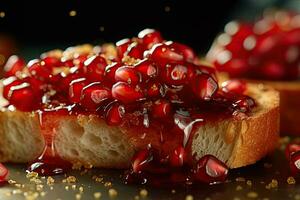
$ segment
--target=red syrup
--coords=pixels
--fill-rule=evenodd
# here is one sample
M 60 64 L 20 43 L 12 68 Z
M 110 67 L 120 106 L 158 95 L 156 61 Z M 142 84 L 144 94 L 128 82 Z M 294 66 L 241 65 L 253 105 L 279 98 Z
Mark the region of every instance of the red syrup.
M 165 42 L 157 31 L 149 29 L 141 32 L 138 37 L 122 41 L 117 43 L 115 57 L 105 58 L 102 53 L 96 55 L 92 52 L 83 56 L 77 55 L 72 58 L 60 58 L 60 60 L 74 60 L 67 65 L 52 58 L 46 53 L 41 60 L 35 60 L 28 63 L 31 70 L 23 72 L 25 77 L 10 77 L 5 81 L 3 94 L 10 104 L 23 111 L 35 111 L 40 117 L 40 128 L 45 140 L 45 148 L 41 155 L 29 165 L 28 171 L 35 171 L 42 175 L 54 175 L 63 173 L 70 168 L 71 164 L 58 156 L 54 143 L 60 120 L 70 117 L 75 117 L 79 114 L 97 116 L 111 126 L 119 126 L 121 131 L 126 134 L 130 143 L 137 150 L 136 154 L 132 159 L 132 164 L 124 176 L 126 183 L 134 183 L 158 185 L 179 184 L 190 184 L 194 182 L 215 183 L 223 182 L 226 178 L 228 171 L 226 165 L 211 155 L 207 155 L 197 161 L 193 156 L 191 150 L 191 140 L 196 129 L 206 123 L 216 123 L 221 120 L 240 114 L 244 116 L 255 106 L 254 100 L 250 97 L 243 95 L 246 87 L 243 82 L 227 82 L 222 90 L 218 86 L 214 69 L 200 64 L 192 49 L 182 44 L 171 42 Z M 31 101 L 27 101 L 21 100 L 25 97 Z M 58 74 L 57 69 L 64 69 Z M 75 61 L 80 57 L 80 63 Z

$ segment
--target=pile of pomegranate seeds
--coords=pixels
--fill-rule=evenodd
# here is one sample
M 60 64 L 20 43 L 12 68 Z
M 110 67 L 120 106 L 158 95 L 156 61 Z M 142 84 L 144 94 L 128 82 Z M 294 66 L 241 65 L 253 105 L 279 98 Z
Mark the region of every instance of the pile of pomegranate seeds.
M 159 174 L 169 168 L 171 169 L 168 178 L 177 176 L 175 172 L 182 171 L 182 177 L 178 177 L 179 183 L 188 181 L 182 178 L 188 176 L 188 180 L 208 182 L 219 182 L 225 179 L 228 170 L 222 162 L 211 156 L 207 156 L 200 159 L 195 167 L 190 166 L 192 158 L 188 149 L 189 139 L 193 134 L 195 127 L 200 126 L 207 121 L 216 122 L 224 118 L 241 113 L 245 115 L 255 106 L 254 100 L 250 97 L 243 95 L 246 89 L 245 83 L 234 80 L 226 82 L 223 88 L 219 89 L 214 69 L 201 64 L 193 50 L 184 44 L 164 40 L 158 31 L 150 29 L 142 30 L 135 38 L 121 40 L 114 45 L 105 45 L 93 47 L 88 45 L 68 48 L 64 51 L 55 50 L 42 54 L 40 58 L 30 61 L 25 67 L 20 67 L 22 59 L 15 56 L 7 65 L 6 72 L 7 77 L 3 82 L 4 87 L 3 95 L 9 102 L 9 106 L 13 106 L 22 111 L 38 111 L 43 114 L 44 120 L 46 115 L 63 110 L 63 115 L 84 114 L 94 114 L 105 120 L 108 125 L 120 126 L 128 135 L 136 149 L 147 149 L 137 153 L 137 157 L 133 158 L 132 177 L 140 177 L 140 171 L 151 169 L 151 173 Z M 56 168 L 49 159 L 49 155 L 44 155 L 49 160 L 39 159 L 29 167 L 29 170 L 41 171 L 41 167 L 50 165 L 50 169 L 42 169 L 47 173 Z M 156 154 L 151 152 L 155 149 L 159 149 Z M 43 122 L 43 126 L 48 126 L 47 122 Z M 151 144 L 151 151 L 147 148 Z M 50 140 L 48 146 L 52 146 Z M 49 120 L 51 124 L 54 120 Z M 49 131 L 45 134 L 49 135 Z
M 213 61 L 216 67 L 219 71 L 228 72 L 231 77 L 243 77 L 256 79 L 275 80 L 296 80 L 300 78 L 300 41 L 299 37 L 300 33 L 300 15 L 279 11 L 274 13 L 268 13 L 261 19 L 253 23 L 239 22 L 233 21 L 227 24 L 223 33 L 216 39 L 215 43 L 212 47 L 207 56 L 209 60 Z
M 0 163 L 0 186 L 6 184 L 7 182 L 7 180 L 9 173 L 8 169 L 3 165 Z

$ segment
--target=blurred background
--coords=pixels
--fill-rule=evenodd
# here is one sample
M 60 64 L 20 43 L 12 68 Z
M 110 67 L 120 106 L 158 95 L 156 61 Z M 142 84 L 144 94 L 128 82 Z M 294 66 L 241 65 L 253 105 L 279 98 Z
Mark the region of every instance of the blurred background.
M 28 59 L 39 56 L 41 52 L 56 48 L 65 48 L 72 45 L 87 43 L 97 44 L 105 42 L 115 42 L 126 37 L 136 36 L 138 32 L 146 27 L 158 29 L 166 39 L 178 41 L 190 45 L 200 54 L 206 53 L 214 38 L 223 28 L 227 21 L 238 18 L 246 20 L 250 20 L 262 14 L 263 10 L 270 7 L 300 10 L 300 0 L 218 0 L 196 1 L 181 0 L 139 1 L 117 1 L 113 0 L 103 1 L 77 0 L 59 1 L 55 0 L 49 1 L 38 1 L 34 2 L 26 1 L 1 0 L 0 5 L 0 66 L 4 63 L 6 58 L 11 54 L 18 54 Z

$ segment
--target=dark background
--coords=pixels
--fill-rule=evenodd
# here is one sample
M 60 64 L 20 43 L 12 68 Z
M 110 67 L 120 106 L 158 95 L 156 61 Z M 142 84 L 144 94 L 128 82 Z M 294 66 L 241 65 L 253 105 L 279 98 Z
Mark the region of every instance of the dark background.
M 91 43 L 95 44 L 103 42 L 114 42 L 126 37 L 130 37 L 134 36 L 141 30 L 148 27 L 160 30 L 166 39 L 179 41 L 187 44 L 195 48 L 198 53 L 206 53 L 215 36 L 222 30 L 224 26 L 229 20 L 237 18 L 253 18 L 253 16 L 259 16 L 265 7 L 284 7 L 297 8 L 300 2 L 297 0 L 285 1 L 287 0 L 206 0 L 182 1 L 178 0 L 142 1 L 117 1 L 113 0 L 97 1 L 82 1 L 78 0 L 54 1 L 24 1 L 0 0 L 0 12 L 4 12 L 5 16 L 0 19 L 0 34 L 11 37 L 17 47 L 17 53 L 24 55 L 26 57 L 37 56 L 43 51 L 53 48 L 64 48 L 68 46 L 83 43 Z M 72 10 L 76 11 L 76 16 L 69 16 Z

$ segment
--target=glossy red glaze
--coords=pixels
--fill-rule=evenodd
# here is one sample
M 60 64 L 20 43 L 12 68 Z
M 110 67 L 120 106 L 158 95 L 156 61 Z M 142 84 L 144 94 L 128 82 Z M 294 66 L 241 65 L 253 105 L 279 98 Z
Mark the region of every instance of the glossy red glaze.
M 4 77 L 8 77 L 16 75 L 17 72 L 21 72 L 26 65 L 25 60 L 15 55 L 11 56 L 10 56 L 5 65 L 3 71 L 4 69 Z
M 63 58 L 57 58 L 42 56 L 41 60 L 32 61 L 28 65 L 30 75 L 25 78 L 13 76 L 4 80 L 4 97 L 19 110 L 28 111 L 33 111 L 40 115 L 41 129 L 46 142 L 45 152 L 29 166 L 28 170 L 47 175 L 63 173 L 70 167 L 70 163 L 63 161 L 53 147 L 53 139 L 60 121 L 67 117 L 75 118 L 78 114 L 89 115 L 96 115 L 110 126 L 118 126 L 138 152 L 132 160 L 132 168 L 128 173 L 126 177 L 127 182 L 134 182 L 159 184 L 157 177 L 163 176 L 160 181 L 166 184 L 170 182 L 179 183 L 189 182 L 194 180 L 208 182 L 212 180 L 221 181 L 225 176 L 216 179 L 202 180 L 200 166 L 198 171 L 191 171 L 195 162 L 191 156 L 190 147 L 190 141 L 196 129 L 208 121 L 213 123 L 239 113 L 247 114 L 255 104 L 254 100 L 242 94 L 244 89 L 243 85 L 227 83 L 222 90 L 218 88 L 215 72 L 212 68 L 199 64 L 193 50 L 185 45 L 173 42 L 165 42 L 157 31 L 151 30 L 145 30 L 139 34 L 138 38 L 129 39 L 117 43 L 117 58 L 108 56 L 104 58 L 104 54 L 76 54 Z M 213 169 L 221 170 L 219 166 L 224 166 L 214 158 L 209 157 L 201 161 Z

